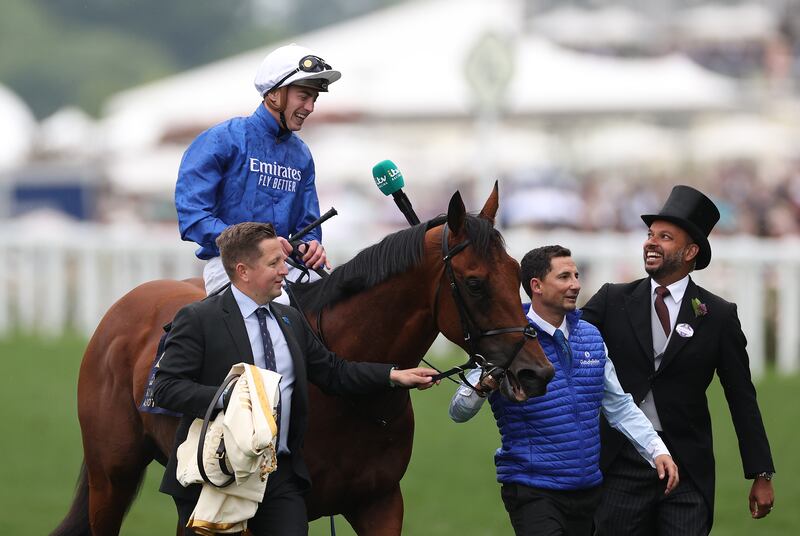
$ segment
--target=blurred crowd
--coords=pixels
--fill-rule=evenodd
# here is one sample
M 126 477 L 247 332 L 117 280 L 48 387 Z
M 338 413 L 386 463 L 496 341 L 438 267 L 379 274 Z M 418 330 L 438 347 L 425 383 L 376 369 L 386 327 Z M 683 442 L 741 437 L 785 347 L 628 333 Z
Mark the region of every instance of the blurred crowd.
M 763 237 L 780 237 L 790 235 L 800 235 L 800 160 L 770 180 L 754 165 L 747 163 L 731 163 L 720 166 L 705 174 L 698 173 L 681 176 L 650 176 L 638 179 L 625 175 L 605 172 L 581 176 L 566 176 L 562 173 L 539 174 L 535 177 L 510 179 L 505 185 L 501 223 L 506 227 L 523 226 L 540 229 L 567 228 L 586 232 L 605 231 L 625 232 L 642 229 L 641 214 L 657 212 L 674 184 L 687 184 L 699 188 L 712 198 L 720 209 L 721 218 L 715 232 L 726 234 L 745 234 Z

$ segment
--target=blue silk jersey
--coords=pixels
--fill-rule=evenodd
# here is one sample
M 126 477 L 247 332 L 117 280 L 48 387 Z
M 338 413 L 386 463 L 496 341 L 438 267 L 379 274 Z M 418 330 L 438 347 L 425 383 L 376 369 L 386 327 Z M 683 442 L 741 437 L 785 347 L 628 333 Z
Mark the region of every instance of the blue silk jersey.
M 175 201 L 181 238 L 199 244 L 196 254 L 200 259 L 209 259 L 220 255 L 215 240 L 224 229 L 231 225 L 247 221 L 270 222 L 275 226 L 277 234 L 287 238 L 318 218 L 320 213 L 315 183 L 315 169 L 311 153 L 303 141 L 293 133 L 284 131 L 281 136 L 278 123 L 261 103 L 251 116 L 230 119 L 205 131 L 196 138 L 185 152 L 180 166 L 175 192 Z M 306 235 L 305 240 L 321 240 L 321 232 L 319 227 Z

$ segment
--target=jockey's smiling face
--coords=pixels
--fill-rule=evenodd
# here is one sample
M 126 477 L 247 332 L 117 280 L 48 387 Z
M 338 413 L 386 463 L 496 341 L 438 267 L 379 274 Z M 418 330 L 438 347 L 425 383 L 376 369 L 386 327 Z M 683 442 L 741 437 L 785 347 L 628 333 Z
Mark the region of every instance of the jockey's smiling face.
M 315 103 L 319 94 L 317 90 L 306 87 L 292 85 L 288 87 L 287 96 L 287 102 L 285 112 L 286 124 L 289 130 L 294 131 L 300 131 L 306 118 L 314 111 Z

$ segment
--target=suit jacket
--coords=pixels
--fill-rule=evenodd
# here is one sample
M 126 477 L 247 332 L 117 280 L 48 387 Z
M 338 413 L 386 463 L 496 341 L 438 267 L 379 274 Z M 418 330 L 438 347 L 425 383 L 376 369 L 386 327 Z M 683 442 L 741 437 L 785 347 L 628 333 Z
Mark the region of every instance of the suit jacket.
M 714 480 L 715 476 L 711 422 L 705 393 L 715 373 L 719 376 L 730 410 L 738 441 L 745 477 L 752 478 L 762 471 L 774 471 L 772 458 L 751 378 L 745 337 L 738 318 L 736 306 L 696 285 L 691 278 L 683 298 L 675 325 L 688 324 L 694 332 L 691 336 L 684 337 L 673 331 L 657 372 L 654 367 L 651 319 L 651 286 L 650 277 L 625 284 L 605 284 L 583 308 L 583 319 L 595 325 L 602 333 L 622 386 L 639 404 L 651 388 L 663 431 L 663 437 L 681 471 L 681 478 L 689 477 L 699 489 L 707 502 L 711 516 L 709 526 L 713 520 Z M 604 421 L 601 430 L 601 468 L 606 470 L 619 452 L 625 438 Z M 691 305 L 694 298 L 706 305 L 707 315 L 696 315 Z
M 183 488 L 175 477 L 177 448 L 185 439 L 192 421 L 196 418 L 202 418 L 232 365 L 241 362 L 253 364 L 254 360 L 243 317 L 232 293 L 229 289 L 222 293 L 185 306 L 175 316 L 154 383 L 154 396 L 157 406 L 183 413 L 177 431 L 174 445 L 160 488 L 163 493 L 195 501 L 200 493 L 200 485 Z M 356 363 L 344 361 L 328 350 L 320 343 L 296 309 L 272 302 L 272 310 L 285 337 L 293 360 L 296 378 L 292 398 L 291 416 L 287 441 L 294 471 L 310 485 L 310 476 L 303 458 L 303 444 L 308 421 L 308 380 L 329 394 L 362 394 L 390 387 L 389 376 L 391 365 L 372 363 Z

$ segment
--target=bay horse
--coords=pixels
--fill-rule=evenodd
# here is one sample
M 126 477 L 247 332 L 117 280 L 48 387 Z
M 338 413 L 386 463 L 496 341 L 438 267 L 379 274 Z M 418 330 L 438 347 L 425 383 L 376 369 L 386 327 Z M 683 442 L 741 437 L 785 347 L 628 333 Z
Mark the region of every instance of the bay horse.
M 519 401 L 542 394 L 554 372 L 521 311 L 519 264 L 507 254 L 501 234 L 493 227 L 499 199 L 496 185 L 478 216 L 467 214 L 458 191 L 451 199 L 447 215 L 389 235 L 319 281 L 295 287 L 295 295 L 313 329 L 332 351 L 346 359 L 391 363 L 401 368 L 417 366 L 440 332 L 469 352 L 478 363 L 501 379 L 502 395 Z M 173 442 L 178 418 L 138 411 L 163 327 L 182 306 L 205 297 L 201 282 L 162 280 L 142 284 L 118 300 L 104 316 L 90 340 L 81 365 L 78 384 L 78 412 L 84 448 L 84 460 L 71 510 L 52 535 L 92 534 L 96 536 L 118 535 L 124 515 L 135 497 L 147 466 L 154 458 L 164 465 Z M 381 394 L 356 397 L 330 397 L 309 384 L 311 411 L 305 453 L 314 484 L 307 500 L 310 521 L 326 515 L 343 514 L 358 535 L 400 536 L 404 508 L 399 484 L 411 457 L 414 423 L 409 391 L 396 389 Z

